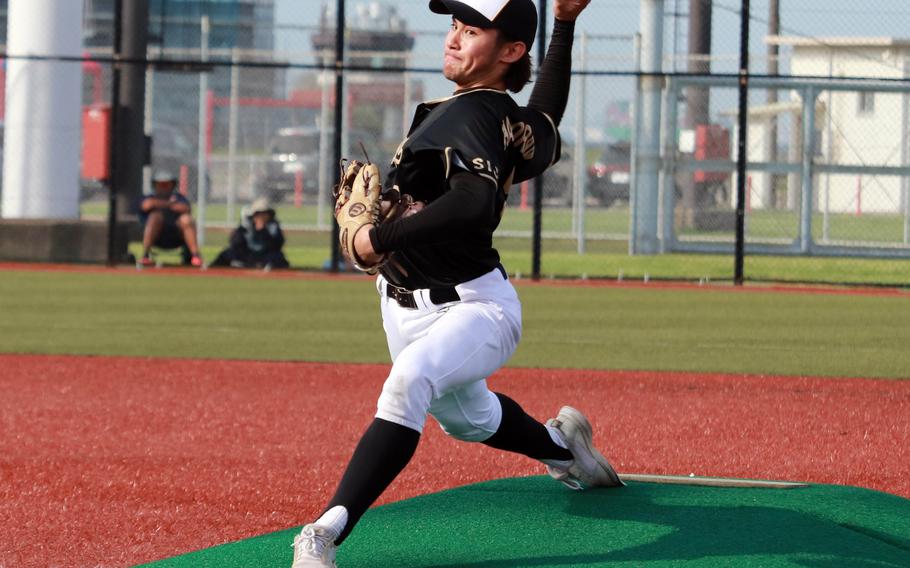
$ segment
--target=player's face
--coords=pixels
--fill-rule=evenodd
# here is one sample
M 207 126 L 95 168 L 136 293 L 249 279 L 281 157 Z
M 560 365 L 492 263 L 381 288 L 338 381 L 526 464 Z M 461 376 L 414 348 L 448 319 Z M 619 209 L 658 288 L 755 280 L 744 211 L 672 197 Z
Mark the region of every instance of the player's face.
M 173 182 L 168 181 L 166 182 L 157 182 L 153 184 L 154 189 L 157 195 L 167 195 L 171 193 L 174 189 L 175 185 Z
M 452 25 L 446 37 L 444 53 L 443 75 L 454 83 L 461 89 L 480 86 L 498 88 L 503 88 L 503 77 L 508 67 L 508 63 L 503 63 L 500 56 L 501 46 L 498 40 L 498 32 L 493 29 L 485 29 L 467 25 L 453 17 Z

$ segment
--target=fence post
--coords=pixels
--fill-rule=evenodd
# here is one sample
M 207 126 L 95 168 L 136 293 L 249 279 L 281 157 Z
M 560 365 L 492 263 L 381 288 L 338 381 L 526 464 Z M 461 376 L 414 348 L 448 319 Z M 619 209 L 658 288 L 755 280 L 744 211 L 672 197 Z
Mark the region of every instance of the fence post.
M 404 66 L 405 70 L 402 77 L 403 83 L 402 128 L 402 138 L 406 136 L 410 125 L 411 115 L 411 109 L 412 87 L 411 75 L 408 70 L 410 66 L 411 62 L 410 56 L 408 52 L 404 52 Z
M 903 222 L 903 240 L 904 244 L 910 243 L 910 194 L 908 194 L 908 189 L 905 185 L 902 190 L 903 196 L 904 217 Z
M 808 255 L 812 242 L 811 228 L 812 216 L 813 161 L 815 138 L 815 112 L 817 92 L 815 88 L 810 86 L 803 90 L 803 138 L 801 180 L 802 184 L 801 191 L 800 234 L 799 251 Z
M 740 17 L 741 21 L 740 44 L 740 59 L 738 89 L 738 126 L 737 149 L 737 191 L 735 241 L 734 284 L 742 286 L 744 279 L 745 233 L 745 208 L 752 196 L 746 193 L 745 178 L 748 159 L 748 150 L 747 141 L 749 121 L 748 116 L 749 62 L 749 29 L 750 7 L 749 0 L 743 0 Z
M 322 229 L 326 227 L 326 218 L 328 200 L 327 196 L 330 185 L 331 176 L 336 175 L 339 165 L 330 158 L 329 147 L 332 142 L 329 136 L 330 130 L 330 105 L 331 99 L 330 80 L 332 76 L 329 71 L 330 57 L 328 50 L 321 50 L 320 55 L 320 60 L 323 66 L 320 76 L 321 80 L 320 115 L 317 123 L 320 129 L 319 142 L 319 168 L 317 181 L 316 222 L 317 228 Z M 333 218 L 330 222 L 335 222 Z
M 145 74 L 144 118 L 143 129 L 147 139 L 151 141 L 151 151 L 148 157 L 148 163 L 143 166 L 142 171 L 142 192 L 144 193 L 151 185 L 154 148 L 154 87 L 155 75 L 154 68 L 151 64 L 147 64 Z
M 229 225 L 235 222 L 236 183 L 235 166 L 237 147 L 237 140 L 239 105 L 239 87 L 240 77 L 239 54 L 238 50 L 235 46 L 232 50 L 232 59 L 230 91 L 228 149 L 227 196 L 226 220 Z
M 862 175 L 857 176 L 856 195 L 856 205 L 855 216 L 862 216 Z
M 665 253 L 672 250 L 675 239 L 675 182 L 677 147 L 678 107 L 678 84 L 672 77 L 668 79 L 663 100 L 664 115 L 662 153 L 661 186 L 662 196 L 661 203 L 662 211 L 660 233 L 661 243 L 660 252 Z
M 577 76 L 580 82 L 576 98 L 576 136 L 574 152 L 573 199 L 573 224 L 576 231 L 577 245 L 577 254 L 585 254 L 585 188 L 584 184 L 586 159 L 585 152 L 586 145 L 585 130 L 585 119 L 586 87 L 587 75 L 582 74 Z M 580 53 L 579 66 L 581 71 L 586 71 L 587 33 L 582 31 L 580 42 Z
M 200 248 L 205 244 L 206 197 L 207 137 L 207 115 L 209 107 L 208 94 L 209 90 L 208 73 L 203 70 L 200 75 L 199 92 L 197 163 L 197 241 Z M 200 53 L 200 59 L 204 62 L 208 60 L 208 47 L 210 27 L 209 15 L 202 15 L 200 22 L 201 30 Z
M 751 206 L 753 189 L 752 184 L 753 180 L 751 175 L 746 176 L 746 196 L 745 205 L 747 213 L 751 213 L 752 205 Z
M 908 128 L 910 128 L 910 98 L 905 90 L 901 95 L 901 166 L 906 167 L 910 161 L 910 145 L 908 139 Z M 899 177 L 900 191 L 901 195 L 900 200 L 903 210 L 903 243 L 906 244 L 910 243 L 910 204 L 908 204 L 908 184 L 910 184 L 910 179 L 907 175 Z M 910 76 L 910 62 L 905 57 L 904 64 L 904 77 Z
M 301 208 L 303 201 L 303 170 L 296 170 L 294 177 L 294 204 L 295 208 Z
M 343 128 L 344 98 L 345 31 L 346 27 L 345 20 L 345 0 L 337 0 L 336 4 L 335 49 L 334 67 L 335 71 L 335 99 L 334 132 L 335 143 L 334 154 L 334 163 L 338 165 L 347 149 L 342 146 L 341 132 Z M 330 241 L 331 251 L 331 257 L 330 272 L 337 273 L 342 260 L 339 241 L 339 228 L 337 223 L 332 217 L 332 232 Z
M 186 197 L 188 194 L 188 182 L 189 174 L 188 165 L 182 163 L 179 167 L 179 181 L 178 186 L 180 194 Z

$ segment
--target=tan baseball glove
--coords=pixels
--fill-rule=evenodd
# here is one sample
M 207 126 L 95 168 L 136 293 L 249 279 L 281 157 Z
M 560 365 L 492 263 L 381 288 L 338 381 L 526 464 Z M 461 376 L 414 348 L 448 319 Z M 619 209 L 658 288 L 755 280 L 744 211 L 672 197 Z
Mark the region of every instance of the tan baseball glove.
M 409 195 L 401 195 L 396 188 L 383 193 L 381 186 L 381 176 L 378 166 L 370 162 L 351 160 L 346 167 L 342 166 L 341 177 L 333 192 L 335 199 L 335 217 L 339 227 L 339 239 L 341 251 L 360 270 L 373 274 L 389 259 L 390 254 L 386 254 L 376 263 L 367 263 L 357 256 L 354 247 L 354 238 L 358 231 L 366 225 L 376 226 L 404 215 L 414 202 Z

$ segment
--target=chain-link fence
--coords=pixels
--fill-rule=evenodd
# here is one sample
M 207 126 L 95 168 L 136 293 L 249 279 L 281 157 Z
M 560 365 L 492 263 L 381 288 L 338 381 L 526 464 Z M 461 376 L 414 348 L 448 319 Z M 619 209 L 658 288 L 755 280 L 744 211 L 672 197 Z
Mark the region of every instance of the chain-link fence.
M 737 2 L 643 1 L 594 2 L 577 24 L 570 99 L 561 125 L 562 157 L 542 178 L 542 276 L 731 280 L 737 181 L 737 74 L 741 7 Z M 909 256 L 907 199 L 910 42 L 898 38 L 910 22 L 910 11 L 897 1 L 858 12 L 845 3 L 780 1 L 777 25 L 770 2 L 752 2 L 746 191 L 746 279 L 905 284 L 910 272 L 903 257 Z M 150 168 L 173 170 L 194 204 L 207 254 L 227 243 L 227 230 L 237 225 L 244 208 L 259 196 L 270 198 L 288 235 L 289 256 L 296 267 L 321 268 L 330 255 L 331 223 L 329 193 L 338 169 L 334 163 L 336 2 L 179 2 L 151 2 L 145 112 L 146 130 L 152 138 Z M 346 2 L 342 152 L 387 163 L 403 136 L 418 102 L 449 95 L 454 87 L 440 73 L 447 18 L 430 13 L 424 0 L 394 2 Z M 530 272 L 535 182 L 513 187 L 496 243 L 510 272 Z M 83 65 L 84 106 L 102 107 L 110 103 L 109 2 L 88 2 L 86 21 L 95 40 Z M 641 74 L 652 40 L 640 24 L 646 4 L 655 4 L 660 12 L 660 70 L 655 74 Z M 105 218 L 106 186 L 97 179 L 82 180 L 82 217 Z M 659 133 L 657 160 L 643 170 L 647 155 L 641 145 L 646 127 Z M 708 49 L 695 38 L 694 7 L 708 10 Z M 642 85 L 655 76 L 657 108 L 644 100 Z M 653 229 L 653 242 L 641 248 L 635 240 Z M 514 97 L 526 103 L 531 86 Z
M 745 198 L 747 252 L 788 255 L 910 258 L 906 177 L 910 172 L 901 148 L 907 148 L 900 132 L 907 132 L 901 121 L 908 98 L 904 86 L 871 81 L 853 82 L 762 78 L 753 80 L 749 109 L 748 162 Z M 731 142 L 736 134 L 719 125 L 724 114 L 738 115 L 737 109 L 723 111 L 714 125 L 685 129 L 685 120 L 670 109 L 667 118 L 667 141 L 662 161 L 664 221 L 662 228 L 663 248 L 669 251 L 730 252 L 733 235 L 736 176 Z M 681 91 L 695 87 L 715 97 L 735 88 L 735 79 L 683 78 L 668 82 L 666 100 L 679 99 Z M 877 105 L 889 118 L 877 118 L 863 107 Z

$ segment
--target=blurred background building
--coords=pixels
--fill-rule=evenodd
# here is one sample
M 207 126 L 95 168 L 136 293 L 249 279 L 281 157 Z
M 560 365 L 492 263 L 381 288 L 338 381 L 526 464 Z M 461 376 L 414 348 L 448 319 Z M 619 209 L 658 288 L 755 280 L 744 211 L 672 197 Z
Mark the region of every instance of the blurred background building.
M 149 0 L 149 54 L 151 58 L 192 60 L 199 58 L 202 38 L 201 17 L 207 16 L 210 23 L 208 46 L 212 59 L 229 59 L 235 50 L 246 60 L 272 60 L 275 44 L 274 0 Z M 148 92 L 151 96 L 153 120 L 165 128 L 178 128 L 191 144 L 195 144 L 198 108 L 198 75 L 195 71 L 188 73 L 168 72 L 157 81 L 153 80 Z M 114 34 L 114 0 L 85 0 L 83 41 L 87 54 L 110 55 Z M 285 95 L 285 69 L 245 67 L 240 70 L 241 96 L 272 97 Z M 98 68 L 102 76 L 100 88 L 96 88 L 92 80 L 85 81 L 86 104 L 99 96 L 109 97 L 110 66 L 103 65 Z M 214 96 L 228 97 L 230 92 L 230 72 L 226 70 L 210 74 L 209 86 Z M 5 49 L 7 29 L 7 0 L 0 0 L 0 48 Z M 247 120 L 256 121 L 256 116 L 246 116 Z

